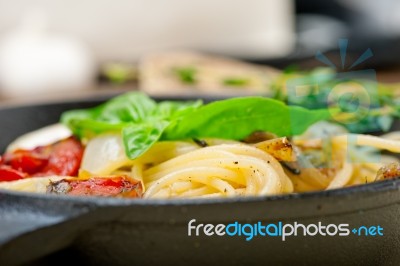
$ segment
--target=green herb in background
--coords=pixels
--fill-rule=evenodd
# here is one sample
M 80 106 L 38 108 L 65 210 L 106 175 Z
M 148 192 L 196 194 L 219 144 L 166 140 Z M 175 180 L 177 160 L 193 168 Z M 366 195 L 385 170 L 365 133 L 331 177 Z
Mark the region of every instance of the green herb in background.
M 131 81 L 137 81 L 138 75 L 136 67 L 130 64 L 118 63 L 111 63 L 105 65 L 102 70 L 103 75 L 110 81 L 113 83 L 118 84 L 122 84 Z
M 173 69 L 173 72 L 176 74 L 180 81 L 186 84 L 195 84 L 196 82 L 196 78 L 197 70 L 193 67 L 177 67 Z
M 399 101 L 393 94 L 398 85 L 386 85 L 369 80 L 357 79 L 349 79 L 345 80 L 337 78 L 336 72 L 328 68 L 318 68 L 308 72 L 291 71 L 286 71 L 277 79 L 273 85 L 275 93 L 274 98 L 287 102 L 291 105 L 296 105 L 311 109 L 316 109 L 325 108 L 330 105 L 335 104 L 340 108 L 342 112 L 352 112 L 361 107 L 366 110 L 366 113 L 362 112 L 359 113 L 355 112 L 353 116 L 348 116 L 348 120 L 339 122 L 351 132 L 360 133 L 383 131 L 389 130 L 395 117 L 400 117 Z M 367 93 L 370 100 L 368 106 L 361 106 L 362 104 L 358 99 L 357 93 L 352 92 L 346 93 L 337 99 L 337 103 L 333 103 L 328 101 L 332 89 L 339 85 L 345 85 L 351 82 L 357 84 L 363 88 L 363 93 Z M 299 96 L 294 88 L 299 85 L 308 84 L 308 92 L 303 95 Z
M 243 87 L 249 85 L 250 81 L 249 79 L 238 77 L 231 77 L 223 80 L 223 85 L 227 86 L 236 87 Z

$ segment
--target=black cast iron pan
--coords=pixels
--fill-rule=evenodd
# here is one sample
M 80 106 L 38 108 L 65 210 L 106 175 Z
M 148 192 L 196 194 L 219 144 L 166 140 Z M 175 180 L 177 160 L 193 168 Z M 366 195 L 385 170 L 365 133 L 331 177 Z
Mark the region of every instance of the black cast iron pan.
M 66 262 L 91 265 L 206 265 L 392 265 L 400 265 L 400 180 L 389 180 L 355 187 L 329 191 L 267 197 L 201 200 L 153 200 L 71 197 L 0 191 L 0 265 L 52 265 Z M 294 223 L 350 224 L 350 228 L 362 226 L 381 226 L 384 230 L 383 236 L 310 236 L 299 235 L 283 241 L 278 237 L 256 237 L 247 242 L 244 237 L 188 236 L 188 222 L 195 218 L 197 223 L 228 224 L 233 222 Z M 60 113 L 68 109 L 89 107 L 104 101 L 104 97 L 89 97 L 81 100 L 2 108 L 0 112 L 0 150 L 4 150 L 7 144 L 21 134 L 58 121 Z

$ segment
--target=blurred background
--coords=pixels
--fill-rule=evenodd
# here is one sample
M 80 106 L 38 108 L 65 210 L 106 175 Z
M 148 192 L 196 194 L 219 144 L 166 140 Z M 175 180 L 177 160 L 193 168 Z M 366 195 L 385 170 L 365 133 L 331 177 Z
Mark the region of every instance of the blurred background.
M 139 89 L 153 95 L 176 94 L 220 94 L 224 95 L 249 94 L 268 94 L 275 79 L 286 69 L 308 70 L 325 65 L 315 58 L 316 53 L 321 52 L 335 64 L 340 65 L 339 39 L 348 39 L 346 62 L 339 71 L 348 71 L 350 65 L 370 47 L 373 56 L 353 69 L 376 69 L 378 82 L 400 82 L 400 2 L 393 0 L 332 0 L 328 1 L 310 0 L 250 0 L 246 1 L 212 0 L 72 0 L 68 1 L 54 0 L 0 0 L 0 101 L 43 99 L 115 90 L 132 90 Z

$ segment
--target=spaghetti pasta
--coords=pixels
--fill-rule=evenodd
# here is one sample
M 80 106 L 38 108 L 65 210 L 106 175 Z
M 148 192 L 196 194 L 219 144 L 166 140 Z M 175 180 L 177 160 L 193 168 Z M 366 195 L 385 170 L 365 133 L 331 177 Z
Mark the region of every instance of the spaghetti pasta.
M 175 141 L 160 142 L 141 157 L 133 161 L 123 160 L 126 164 L 115 167 L 114 161 L 109 161 L 114 167 L 104 166 L 96 173 L 91 166 L 97 163 L 88 161 L 96 157 L 91 154 L 92 149 L 86 150 L 82 167 L 85 171 L 91 171 L 94 175 L 99 174 L 112 175 L 121 174 L 122 169 L 131 168 L 130 176 L 142 182 L 145 190 L 144 198 L 159 197 L 190 197 L 256 195 L 267 195 L 293 192 L 292 183 L 284 172 L 280 163 L 273 156 L 258 148 L 238 142 L 209 139 L 206 143 L 215 145 L 201 148 L 190 142 Z M 100 138 L 115 138 L 115 136 L 100 136 Z M 114 169 L 104 174 L 103 169 Z M 108 145 L 108 141 L 104 141 L 104 145 Z M 98 140 L 93 140 L 94 143 L 98 144 Z M 168 151 L 166 154 L 161 151 Z M 115 148 L 119 150 L 120 146 Z
M 144 182 L 147 186 L 147 190 L 144 195 L 145 198 L 164 196 L 171 197 L 175 196 L 178 197 L 183 193 L 187 196 L 191 195 L 196 196 L 200 191 L 207 192 L 201 195 L 205 196 L 208 194 L 225 196 L 248 195 L 267 195 L 293 192 L 293 188 L 290 180 L 285 174 L 279 162 L 272 156 L 256 148 L 249 145 L 239 144 L 222 144 L 196 150 L 172 159 L 155 166 L 151 167 L 144 172 Z

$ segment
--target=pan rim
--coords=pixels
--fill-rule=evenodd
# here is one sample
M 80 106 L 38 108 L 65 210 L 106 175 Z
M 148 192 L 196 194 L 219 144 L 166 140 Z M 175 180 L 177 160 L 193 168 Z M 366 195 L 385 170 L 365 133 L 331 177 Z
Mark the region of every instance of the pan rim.
M 224 204 L 273 202 L 303 200 L 314 200 L 319 199 L 323 200 L 330 199 L 337 199 L 341 197 L 348 197 L 360 195 L 371 192 L 377 195 L 379 193 L 400 191 L 400 179 L 394 179 L 392 180 L 384 180 L 371 183 L 336 189 L 285 194 L 261 196 L 232 197 L 220 198 L 202 198 L 198 199 L 194 198 L 180 199 L 152 199 L 130 198 L 119 198 L 107 197 L 85 196 L 55 195 L 30 192 L 24 192 L 4 189 L 0 189 L 0 197 L 5 196 L 14 196 L 22 198 L 26 198 L 42 200 L 58 200 L 79 203 L 84 203 L 102 206 L 127 206 L 131 205 L 150 206 L 182 206 L 205 205 Z

